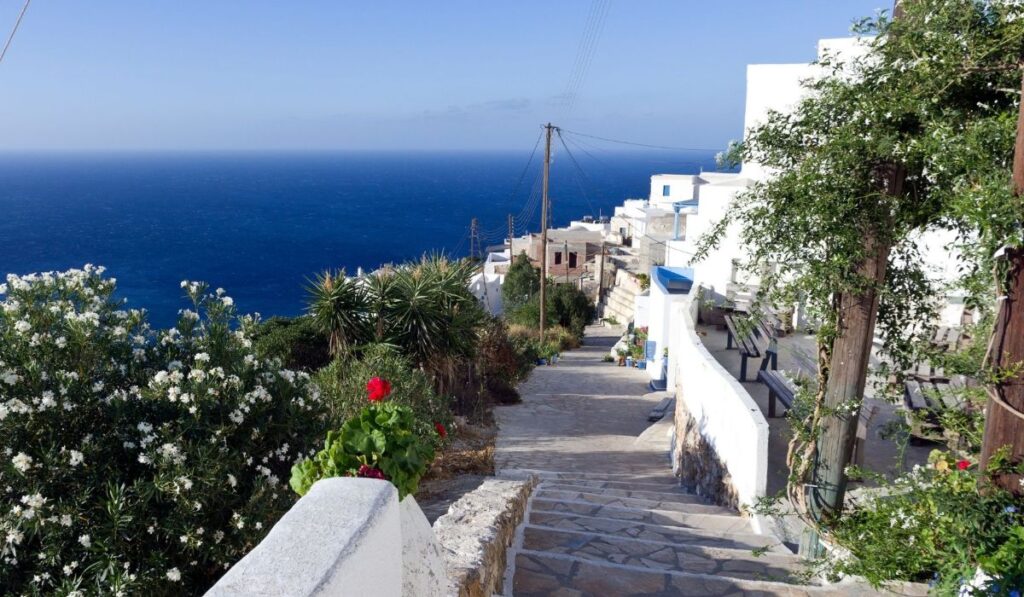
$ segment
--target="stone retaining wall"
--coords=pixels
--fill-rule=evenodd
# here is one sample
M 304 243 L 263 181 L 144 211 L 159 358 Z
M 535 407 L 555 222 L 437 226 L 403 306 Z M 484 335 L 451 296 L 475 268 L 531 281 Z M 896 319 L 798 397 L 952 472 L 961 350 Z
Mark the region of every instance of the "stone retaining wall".
M 517 527 L 524 518 L 527 501 L 537 480 L 530 476 L 524 479 L 490 479 L 451 505 L 448 512 L 434 523 L 434 532 L 441 546 L 449 581 L 448 594 L 463 597 L 489 597 L 501 589 L 506 566 L 506 555 Z

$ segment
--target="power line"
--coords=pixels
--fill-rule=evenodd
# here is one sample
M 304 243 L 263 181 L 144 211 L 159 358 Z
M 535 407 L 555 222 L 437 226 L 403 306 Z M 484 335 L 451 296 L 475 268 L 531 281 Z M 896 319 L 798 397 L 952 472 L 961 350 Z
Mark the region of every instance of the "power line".
M 659 145 L 635 142 L 610 138 L 594 135 L 563 129 L 563 131 L 572 135 L 600 140 L 614 143 L 656 149 L 690 152 L 716 152 L 721 149 L 697 148 L 693 148 Z
M 0 54 L 0 61 L 1 63 L 6 54 L 29 6 L 31 0 L 26 0 L 12 29 Z
M 579 174 L 588 184 L 592 184 L 589 178 L 586 174 L 568 146 L 565 142 L 560 130 L 558 130 L 558 135 L 559 139 Z M 575 171 L 574 172 L 574 177 L 580 190 L 590 209 L 592 214 L 596 211 L 587 193 Z

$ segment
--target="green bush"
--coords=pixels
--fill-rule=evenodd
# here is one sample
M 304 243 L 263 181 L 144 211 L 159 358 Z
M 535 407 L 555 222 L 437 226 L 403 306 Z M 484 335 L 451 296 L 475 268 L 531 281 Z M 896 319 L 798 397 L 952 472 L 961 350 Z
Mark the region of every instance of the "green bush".
M 525 304 L 539 291 L 540 285 L 539 273 L 534 267 L 525 253 L 521 253 L 513 259 L 502 285 L 502 296 L 506 311 L 513 311 Z
M 827 573 L 859 575 L 876 585 L 895 580 L 931 582 L 936 594 L 958 594 L 961 583 L 974 577 L 977 565 L 987 563 L 992 568 L 984 570 L 1003 585 L 997 594 L 1009 594 L 1012 589 L 1021 590 L 1022 572 L 1019 562 L 1024 561 L 1024 550 L 1017 531 L 1024 523 L 1023 503 L 1011 494 L 989 483 L 987 477 L 978 474 L 976 464 L 966 459 L 955 459 L 949 452 L 933 451 L 928 467 L 919 467 L 891 482 L 875 476 L 885 489 L 877 497 L 857 500 L 829 530 L 833 540 L 853 557 L 829 556 L 819 562 Z M 993 459 L 993 470 L 998 470 L 1001 457 Z
M 255 545 L 296 499 L 285 483 L 292 464 L 325 430 L 324 410 L 307 374 L 280 368 L 279 363 L 259 358 L 252 349 L 253 318 L 236 318 L 232 300 L 220 291 L 208 294 L 205 284 L 182 282 L 193 308 L 182 311 L 176 327 L 158 333 L 149 328 L 143 312 L 122 310 L 114 297 L 115 281 L 103 278 L 101 268 L 7 278 L 0 291 L 7 296 L 0 305 L 0 453 L 0 586 L 5 594 L 198 594 L 210 587 L 222 573 Z
M 286 368 L 308 371 L 314 371 L 328 364 L 331 359 L 328 338 L 312 317 L 302 316 L 294 318 L 274 317 L 259 324 L 254 330 L 253 339 L 257 352 L 263 357 L 280 359 Z
M 546 321 L 549 326 L 561 326 L 571 331 L 578 339 L 583 337 L 585 328 L 595 317 L 596 309 L 584 292 L 570 284 L 555 284 L 549 286 L 545 299 L 547 307 Z M 506 317 L 512 323 L 523 326 L 536 328 L 539 324 L 539 293 L 525 303 L 508 311 Z
M 423 372 L 413 367 L 409 360 L 391 346 L 378 344 L 365 347 L 360 357 L 352 356 L 335 360 L 312 376 L 322 394 L 322 400 L 328 409 L 331 426 L 338 428 L 346 421 L 358 415 L 366 405 L 366 381 L 375 377 L 389 380 L 392 385 L 392 402 L 409 407 L 415 416 L 417 434 L 434 442 L 440 441 L 435 431 L 434 423 L 449 425 L 452 417 L 447 399 L 436 393 L 429 377 Z

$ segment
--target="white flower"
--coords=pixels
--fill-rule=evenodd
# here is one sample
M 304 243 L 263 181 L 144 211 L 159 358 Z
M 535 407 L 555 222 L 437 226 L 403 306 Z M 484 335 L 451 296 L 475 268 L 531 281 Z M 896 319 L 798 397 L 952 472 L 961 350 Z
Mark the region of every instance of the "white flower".
M 23 538 L 23 534 L 16 529 L 11 529 L 13 530 L 9 530 L 6 536 L 6 543 L 14 545 L 18 545 L 22 542 Z
M 24 473 L 28 471 L 33 465 L 33 458 L 22 452 L 20 452 L 11 459 L 13 465 L 19 472 Z
M 20 377 L 12 371 L 8 371 L 4 373 L 3 378 L 4 383 L 11 386 L 15 385 L 19 381 Z
M 75 450 L 70 450 L 69 454 L 70 454 L 69 462 L 72 467 L 76 467 L 84 462 L 84 456 L 82 452 Z
M 177 582 L 181 580 L 181 574 L 177 567 L 175 567 L 168 570 L 166 574 L 167 579 L 173 582 Z
M 66 346 L 67 342 L 66 338 L 62 336 L 57 338 L 56 337 L 55 343 L 58 348 L 63 348 Z
M 195 355 L 194 360 L 198 363 L 206 363 L 210 361 L 210 354 L 202 352 Z
M 63 514 L 60 519 L 60 523 L 62 526 L 69 527 L 72 525 L 72 517 L 67 514 Z
M 91 547 L 91 537 L 87 534 L 82 534 L 78 539 L 80 544 L 87 549 Z
M 233 304 L 233 300 L 231 297 L 225 296 L 221 298 L 223 305 L 228 306 L 232 306 Z
M 236 487 L 237 485 L 237 480 L 235 476 L 229 473 L 227 477 L 228 481 L 228 482 L 231 487 Z
M 20 333 L 24 334 L 31 330 L 31 326 L 28 322 L 23 320 L 19 320 L 15 325 L 15 330 Z
M 30 508 L 34 508 L 37 509 L 42 507 L 45 503 L 48 500 L 39 493 L 34 494 L 22 496 L 21 502 Z
M 147 422 L 141 422 L 137 424 L 137 429 L 144 434 L 147 434 L 151 432 L 153 428 L 152 425 Z

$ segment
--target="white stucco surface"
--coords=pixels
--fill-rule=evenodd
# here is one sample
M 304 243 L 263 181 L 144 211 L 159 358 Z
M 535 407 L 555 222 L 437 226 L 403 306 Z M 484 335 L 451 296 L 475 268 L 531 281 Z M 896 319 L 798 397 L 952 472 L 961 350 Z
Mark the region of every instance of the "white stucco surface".
M 440 549 L 429 523 L 413 497 L 408 497 L 399 504 L 395 487 L 388 481 L 346 477 L 321 480 L 284 515 L 262 542 L 230 569 L 206 595 L 210 597 L 294 597 L 343 595 L 385 597 L 416 596 L 439 597 L 446 594 L 448 584 Z
M 232 567 L 206 595 L 210 597 L 263 596 L 270 597 L 324 595 L 371 595 L 386 597 L 402 595 L 402 544 L 397 490 L 389 482 L 369 479 L 349 478 L 331 478 L 320 481 L 284 515 L 261 543 Z
M 741 503 L 749 505 L 765 495 L 767 478 L 768 434 L 770 429 L 759 407 L 738 381 L 718 363 L 714 357 L 703 345 L 695 330 L 696 309 L 691 301 L 688 309 L 686 305 L 676 305 L 674 311 L 681 316 L 673 318 L 672 339 L 670 346 L 670 365 L 676 368 L 674 378 L 677 400 L 682 400 L 699 425 L 699 432 L 713 448 L 730 473 L 731 481 Z M 696 289 L 690 293 L 696 299 Z

